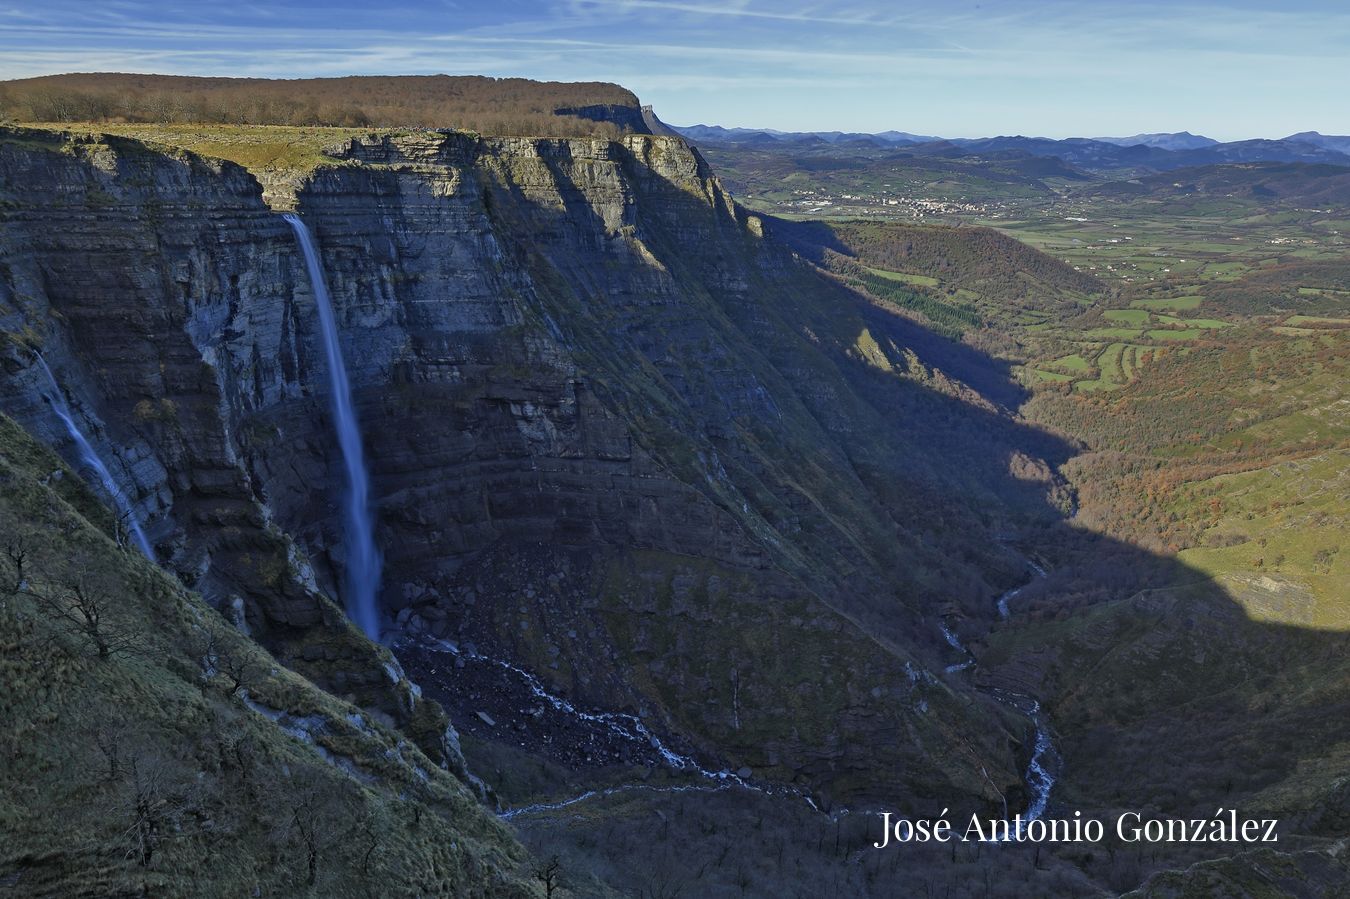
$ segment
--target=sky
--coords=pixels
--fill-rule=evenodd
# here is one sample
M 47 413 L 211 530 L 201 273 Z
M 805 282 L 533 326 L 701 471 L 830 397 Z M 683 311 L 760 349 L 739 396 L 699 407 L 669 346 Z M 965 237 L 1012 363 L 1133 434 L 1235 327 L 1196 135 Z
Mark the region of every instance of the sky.
M 801 130 L 900 131 L 955 137 L 1021 134 L 1052 137 L 1129 135 L 1141 132 L 1189 130 L 1223 140 L 1281 136 L 1304 130 L 1350 134 L 1350 4 L 1343 0 L 1116 2 L 1097 0 L 932 0 L 823 3 L 786 0 L 565 0 L 553 3 L 437 0 L 282 2 L 171 0 L 0 0 L 0 79 L 75 71 L 111 71 L 268 77 L 442 73 L 617 82 L 631 89 L 666 122 Z

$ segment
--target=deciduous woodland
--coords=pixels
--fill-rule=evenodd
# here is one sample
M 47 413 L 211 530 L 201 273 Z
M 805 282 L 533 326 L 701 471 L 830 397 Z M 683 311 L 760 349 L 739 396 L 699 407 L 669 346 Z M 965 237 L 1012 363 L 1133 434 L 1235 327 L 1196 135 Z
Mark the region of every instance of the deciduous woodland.
M 468 76 L 362 76 L 283 80 L 94 73 L 50 76 L 6 82 L 0 86 L 0 115 L 16 121 L 224 124 L 396 128 L 451 128 L 489 134 L 608 137 L 641 128 L 642 119 L 635 94 L 608 83 L 564 83 Z

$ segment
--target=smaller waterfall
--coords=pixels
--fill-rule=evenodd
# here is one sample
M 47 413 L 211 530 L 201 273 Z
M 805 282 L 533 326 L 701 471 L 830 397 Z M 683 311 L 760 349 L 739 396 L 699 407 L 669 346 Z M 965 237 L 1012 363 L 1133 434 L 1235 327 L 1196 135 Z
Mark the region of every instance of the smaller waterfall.
M 955 633 L 945 621 L 940 621 L 939 625 L 944 638 L 950 647 L 966 657 L 963 661 L 946 666 L 945 671 L 949 673 L 955 673 L 971 667 L 975 664 L 975 658 L 960 640 Z
M 317 305 L 328 367 L 330 394 L 335 426 L 347 476 L 347 489 L 344 508 L 346 555 L 346 607 L 350 618 L 372 639 L 379 639 L 379 620 L 377 597 L 381 576 L 381 560 L 374 543 L 372 518 L 369 507 L 369 478 L 364 460 L 362 443 L 351 394 L 350 383 L 340 347 L 336 320 L 322 265 L 308 228 L 296 214 L 287 213 L 282 216 L 292 228 L 303 254 Z
M 105 491 L 113 501 L 115 512 L 119 514 L 137 547 L 151 562 L 155 561 L 155 554 L 128 500 L 91 444 L 75 422 L 74 416 L 50 368 L 41 353 L 34 353 L 48 383 L 49 391 L 44 393 L 52 409 L 64 425 L 69 435 L 78 446 L 83 463 L 94 472 Z

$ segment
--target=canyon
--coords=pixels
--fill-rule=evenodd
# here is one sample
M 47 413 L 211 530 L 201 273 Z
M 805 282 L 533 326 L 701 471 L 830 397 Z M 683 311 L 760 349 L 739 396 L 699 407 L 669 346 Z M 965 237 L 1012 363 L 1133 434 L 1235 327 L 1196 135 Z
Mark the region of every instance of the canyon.
M 149 629 L 163 595 L 266 650 L 270 674 L 234 684 L 221 702 L 275 724 L 321 759 L 361 784 L 375 817 L 425 794 L 455 810 L 438 841 L 477 846 L 455 869 L 475 895 L 532 895 L 527 851 L 547 854 L 550 812 L 584 815 L 593 797 L 635 801 L 653 793 L 802 828 L 831 827 L 835 844 L 872 807 L 921 816 L 945 805 L 953 818 L 1045 812 L 1063 760 L 1054 733 L 1060 706 L 1071 709 L 1077 748 L 1100 737 L 1106 699 L 1088 701 L 1072 681 L 1090 651 L 1139 631 L 1122 603 L 1070 634 L 1037 635 L 1046 619 L 1018 620 L 1055 582 L 1063 589 L 1106 544 L 1063 535 L 1076 500 L 1059 470 L 1081 447 L 1017 414 L 1028 394 L 1007 363 L 863 295 L 813 259 L 787 225 L 737 205 L 697 150 L 668 134 L 518 138 L 421 129 L 341 135 L 306 172 L 265 170 L 112 134 L 0 128 L 0 394 L 7 476 L 23 484 L 10 519 L 51 515 L 127 584 Z M 185 635 L 162 653 L 214 683 L 225 666 Z M 68 860 L 26 849 L 17 876 L 58 878 Z M 1058 261 L 1026 249 L 1037 277 L 1095 286 Z M 386 824 L 402 858 L 426 857 L 415 823 Z M 1115 546 L 1122 567 L 1174 571 L 1144 553 Z M 125 520 L 145 537 L 145 559 L 127 563 Z M 1148 596 L 1150 622 L 1196 614 Z M 1099 781 L 1068 780 L 1074 799 L 1103 803 Z M 345 896 L 374 881 L 368 868 L 326 888 Z M 1056 859 L 1054 873 L 1081 890 L 1096 889 L 1068 861 Z M 618 881 L 596 873 L 589 889 L 606 896 Z M 86 488 L 52 472 L 96 471 Z M 456 892 L 409 878 L 399 890 Z M 1011 854 L 984 867 L 1042 864 Z M 239 849 L 265 867 L 261 840 Z

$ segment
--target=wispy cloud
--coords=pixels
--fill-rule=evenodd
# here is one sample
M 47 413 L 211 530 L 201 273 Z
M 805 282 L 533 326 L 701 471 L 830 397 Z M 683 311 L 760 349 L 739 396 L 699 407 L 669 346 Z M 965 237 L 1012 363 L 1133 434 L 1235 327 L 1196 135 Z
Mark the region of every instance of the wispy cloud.
M 61 71 L 120 70 L 289 77 L 359 73 L 475 73 L 566 80 L 619 80 L 673 121 L 713 121 L 793 128 L 886 129 L 962 134 L 1020 131 L 1055 135 L 1191 128 L 1224 137 L 1305 129 L 1350 131 L 1340 88 L 1350 76 L 1350 9 L 1335 0 L 1296 0 L 1278 9 L 1254 0 L 1095 4 L 1058 0 L 915 0 L 898 9 L 892 2 L 821 3 L 804 0 L 571 0 L 559 4 L 398 0 L 382 5 L 354 1 L 210 4 L 186 2 L 51 0 L 41 5 L 0 1 L 0 77 L 22 77 Z
M 850 13 L 819 12 L 810 7 L 801 9 L 784 9 L 781 4 L 766 8 L 756 7 L 747 2 L 715 4 L 703 4 L 670 0 L 583 0 L 583 3 L 572 3 L 572 9 L 603 8 L 615 13 L 629 13 L 651 11 L 684 13 L 698 16 L 720 18 L 764 19 L 788 22 L 871 27 L 892 25 L 907 18 L 873 10 Z

